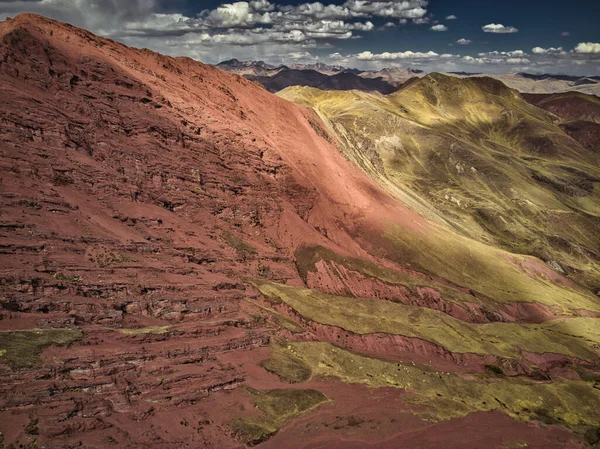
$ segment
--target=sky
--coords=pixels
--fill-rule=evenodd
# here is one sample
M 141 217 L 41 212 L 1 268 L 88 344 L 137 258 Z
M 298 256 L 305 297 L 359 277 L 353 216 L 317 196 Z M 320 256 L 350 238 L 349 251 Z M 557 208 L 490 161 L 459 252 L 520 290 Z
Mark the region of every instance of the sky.
M 95 33 L 137 47 L 143 47 L 174 56 L 187 56 L 212 64 L 231 58 L 261 60 L 274 64 L 311 63 L 321 62 L 355 68 L 376 70 L 385 67 L 415 68 L 427 71 L 458 71 L 492 73 L 519 72 L 582 75 L 600 75 L 600 0 L 323 0 L 319 2 L 282 0 L 254 0 L 225 3 L 211 0 L 0 0 L 0 19 L 22 12 L 35 12 L 85 28 Z

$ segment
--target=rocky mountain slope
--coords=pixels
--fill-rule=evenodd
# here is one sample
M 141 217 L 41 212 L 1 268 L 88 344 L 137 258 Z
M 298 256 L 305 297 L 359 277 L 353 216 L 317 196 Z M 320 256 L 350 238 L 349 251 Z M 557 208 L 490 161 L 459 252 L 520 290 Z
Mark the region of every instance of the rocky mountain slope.
M 286 67 L 282 66 L 276 66 L 268 64 L 263 61 L 240 61 L 237 59 L 230 59 L 232 60 L 223 61 L 215 66 L 221 70 L 222 70 L 244 76 L 248 75 L 257 76 L 273 76 Z
M 588 95 L 578 92 L 564 92 L 566 93 L 548 94 L 523 94 L 523 98 L 530 103 L 536 106 L 546 110 L 568 121 L 582 121 L 600 124 L 600 98 L 594 95 Z
M 224 61 L 215 66 L 219 69 L 245 76 L 247 79 L 257 82 L 270 92 L 275 93 L 291 86 L 305 86 L 314 87 L 324 90 L 351 90 L 355 89 L 370 92 L 377 92 L 385 94 L 391 93 L 403 82 L 410 78 L 411 71 L 392 70 L 379 72 L 364 72 L 359 70 L 347 69 L 341 66 L 333 66 L 320 63 L 314 64 L 293 64 L 289 67 L 268 65 L 261 61 L 241 61 L 234 60 Z
M 531 105 L 517 92 L 490 78 L 479 77 L 460 79 L 440 74 L 432 74 L 407 84 L 394 94 L 384 97 L 355 92 L 347 93 L 330 93 L 310 89 L 292 88 L 281 93 L 282 97 L 315 107 L 341 139 L 349 157 L 416 210 L 468 237 L 515 252 L 537 256 L 595 292 L 600 285 L 598 233 L 600 233 L 598 183 L 600 179 L 598 141 L 577 141 L 578 135 L 565 132 L 568 122 Z M 589 116 L 600 111 L 600 104 L 589 96 Z M 596 148 L 586 147 L 591 142 Z
M 418 78 L 427 75 L 423 71 L 411 68 L 386 68 L 376 71 L 353 69 L 319 63 L 315 64 L 293 64 L 288 67 L 283 65 L 275 66 L 267 64 L 262 61 L 240 61 L 235 58 L 215 65 L 220 69 L 260 81 L 269 91 L 274 92 L 290 86 L 305 86 L 314 87 L 324 90 L 350 90 L 355 89 L 370 92 L 377 91 L 385 94 L 390 93 L 412 78 Z M 461 78 L 470 77 L 490 77 L 500 80 L 509 87 L 524 93 L 539 94 L 549 94 L 565 92 L 579 92 L 590 95 L 600 95 L 600 76 L 581 77 L 562 75 L 537 75 L 525 73 L 511 73 L 489 74 L 458 72 L 450 72 L 449 75 Z M 360 78 L 377 80 L 379 84 L 361 82 Z M 268 79 L 280 75 L 278 80 Z M 326 77 L 318 74 L 330 77 L 332 81 L 328 81 Z M 345 75 L 341 79 L 336 75 Z
M 378 71 L 363 71 L 360 75 L 365 78 L 379 78 L 397 87 L 401 86 L 405 82 L 414 77 L 420 77 L 426 75 L 423 71 L 416 69 L 409 68 L 405 69 L 393 68 L 385 68 Z
M 384 118 L 375 115 L 385 96 L 361 94 L 358 105 L 338 98 L 357 92 L 295 91 L 306 103 L 330 94 L 335 108 L 366 133 L 360 141 L 338 116 L 296 105 L 271 94 L 248 80 L 186 58 L 173 58 L 126 46 L 33 14 L 0 21 L 0 250 L 0 443 L 7 447 L 237 448 L 256 444 L 266 448 L 353 447 L 541 448 L 580 447 L 597 441 L 600 425 L 599 354 L 600 302 L 591 288 L 598 272 L 593 239 L 597 203 L 596 156 L 561 131 L 561 119 L 526 103 L 499 83 L 483 86 L 472 104 L 445 102 L 444 95 L 465 96 L 453 87 L 445 94 L 416 83 L 402 90 Z M 515 252 L 491 229 L 472 234 L 457 224 L 469 211 L 430 207 L 422 189 L 403 184 L 401 164 L 394 165 L 398 178 L 384 177 L 371 144 L 381 137 L 389 154 L 401 158 L 394 136 L 378 134 L 366 124 L 385 125 L 399 140 L 406 137 L 390 124 L 400 124 L 408 135 L 415 177 L 421 163 L 438 172 L 432 191 L 446 182 L 445 164 L 466 175 L 471 169 L 462 158 L 476 153 L 469 139 L 488 143 L 477 152 L 481 175 L 500 178 L 487 158 L 503 161 L 517 150 L 505 140 L 504 126 L 528 126 L 523 133 L 541 139 L 518 147 L 544 177 L 527 185 L 525 168 L 514 169 L 523 190 L 504 204 L 508 211 L 555 196 L 547 216 L 534 210 L 532 220 L 548 219 L 557 238 L 578 238 L 557 267 Z M 456 154 L 440 165 L 431 149 L 432 136 L 456 135 Z M 491 204 L 505 192 L 486 180 L 491 195 L 481 197 Z M 463 184 L 454 181 L 455 198 Z
M 291 69 L 285 68 L 272 75 L 261 76 L 247 75 L 247 79 L 257 82 L 270 92 L 275 93 L 288 87 L 293 86 L 305 86 L 314 87 L 323 90 L 358 90 L 368 92 L 378 92 L 384 94 L 388 94 L 396 90 L 395 86 L 379 77 L 375 78 L 365 78 L 350 72 L 342 72 L 332 75 L 328 75 L 316 70 L 308 69 Z
M 595 76 L 587 77 L 582 77 L 563 75 L 556 75 L 542 74 L 538 75 L 518 72 L 516 73 L 484 74 L 470 73 L 452 73 L 453 76 L 465 77 L 480 76 L 487 76 L 492 77 L 501 81 L 509 87 L 524 93 L 550 94 L 570 91 L 574 91 L 596 96 L 600 95 L 600 77 Z

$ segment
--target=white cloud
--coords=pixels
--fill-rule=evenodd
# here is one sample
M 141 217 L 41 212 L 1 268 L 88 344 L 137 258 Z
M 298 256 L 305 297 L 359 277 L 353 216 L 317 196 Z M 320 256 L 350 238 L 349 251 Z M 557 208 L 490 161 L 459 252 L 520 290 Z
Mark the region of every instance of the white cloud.
M 430 28 L 433 31 L 439 32 L 443 32 L 449 30 L 447 29 L 449 28 L 442 24 L 437 24 L 439 25 L 435 25 Z
M 315 58 L 310 54 L 311 53 L 304 51 L 306 52 L 293 52 L 288 54 L 287 57 L 292 60 L 304 60 L 309 59 L 311 60 Z
M 570 36 L 570 32 L 567 31 L 563 31 L 561 34 L 562 37 L 566 37 Z
M 430 51 L 425 53 L 421 52 L 414 52 L 410 51 L 393 53 L 387 52 L 375 54 L 370 51 L 365 51 L 354 56 L 356 59 L 364 61 L 369 61 L 373 60 L 386 61 L 408 59 L 414 59 L 435 58 L 439 56 L 436 52 Z
M 543 54 L 564 54 L 567 52 L 564 52 L 562 47 L 555 48 L 553 47 L 545 48 L 539 47 L 535 47 L 532 49 L 532 53 L 540 55 Z
M 347 0 L 343 5 L 356 14 L 371 15 L 387 17 L 413 19 L 425 16 L 427 12 L 426 8 L 428 1 L 425 0 L 382 1 L 355 0 Z
M 413 23 L 417 25 L 421 25 L 430 23 L 431 19 L 428 17 L 419 17 L 421 18 L 416 18 L 412 20 Z
M 496 51 L 467 56 L 447 53 L 409 51 L 380 53 L 376 47 L 369 50 L 363 47 L 348 56 L 333 47 L 332 43 L 355 39 L 382 28 L 387 23 L 402 25 L 412 21 L 415 25 L 445 26 L 435 21 L 427 11 L 428 0 L 338 0 L 297 0 L 304 3 L 283 7 L 280 0 L 225 0 L 226 3 L 193 16 L 173 11 L 171 7 L 183 0 L 129 0 L 119 3 L 115 0 L 0 0 L 0 18 L 13 15 L 24 10 L 36 12 L 83 27 L 133 46 L 145 47 L 174 56 L 187 56 L 211 63 L 230 58 L 263 60 L 273 63 L 304 60 L 310 61 L 337 62 L 347 67 L 372 68 L 417 66 L 425 70 L 499 72 L 510 70 L 530 70 L 539 73 L 552 72 L 557 73 L 597 74 L 600 57 L 600 43 L 582 42 L 569 51 L 552 47 L 535 47 L 527 54 L 524 50 Z M 518 31 L 513 27 L 492 23 L 483 27 L 484 31 L 501 33 Z M 466 49 L 471 40 L 463 37 L 453 45 Z
M 506 57 L 520 57 L 528 55 L 522 50 L 514 50 L 512 51 L 495 51 L 489 52 L 479 53 L 479 56 L 486 57 L 499 57 L 497 56 Z
M 506 61 L 506 63 L 511 64 L 518 64 L 529 63 L 530 61 L 529 59 L 525 58 L 507 58 Z
M 455 20 L 458 18 L 454 15 L 450 15 L 446 17 L 446 20 Z
M 497 24 L 491 23 L 493 24 L 488 24 L 482 27 L 482 30 L 487 33 L 499 33 L 503 34 L 510 33 L 514 33 L 518 32 L 518 29 L 512 26 L 505 26 L 501 24 Z
M 600 43 L 586 42 L 582 43 L 580 43 L 576 46 L 574 50 L 576 53 L 589 54 L 595 54 L 600 53 Z
M 249 3 L 245 2 L 234 2 L 236 3 L 222 5 L 209 12 L 207 18 L 207 22 L 211 25 L 226 28 L 244 26 L 249 26 L 259 24 L 268 24 L 272 23 L 272 19 L 270 13 L 266 12 L 262 14 L 254 11 Z

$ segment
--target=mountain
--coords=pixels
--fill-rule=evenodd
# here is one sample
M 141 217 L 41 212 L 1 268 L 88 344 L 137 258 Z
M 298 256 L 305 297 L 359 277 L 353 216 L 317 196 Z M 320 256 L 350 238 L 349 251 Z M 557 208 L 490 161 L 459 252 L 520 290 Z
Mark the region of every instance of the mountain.
M 292 64 L 288 66 L 273 66 L 260 61 L 246 61 L 242 62 L 236 59 L 220 62 L 216 67 L 222 70 L 244 76 L 248 79 L 257 82 L 271 92 L 275 93 L 290 86 L 307 86 L 314 87 L 324 90 L 350 90 L 355 89 L 370 92 L 377 92 L 385 94 L 391 93 L 400 85 L 413 76 L 422 76 L 423 71 L 412 69 L 386 69 L 376 72 L 363 71 L 355 69 L 347 69 L 342 66 L 329 65 L 321 63 L 311 64 Z
M 276 74 L 286 66 L 276 66 L 268 64 L 262 61 L 245 61 L 243 62 L 236 59 L 230 59 L 232 60 L 223 61 L 215 66 L 221 70 L 240 75 L 265 76 L 271 76 Z
M 588 121 L 600 124 L 600 98 L 594 95 L 588 95 L 578 92 L 564 92 L 566 93 L 548 94 L 523 94 L 523 98 L 530 103 L 534 105 L 550 112 L 568 121 Z
M 379 78 L 373 79 L 366 78 L 347 71 L 341 72 L 334 75 L 328 75 L 315 70 L 302 70 L 284 68 L 275 75 L 261 76 L 247 76 L 248 79 L 259 83 L 270 92 L 274 93 L 291 86 L 304 86 L 315 87 L 324 90 L 350 90 L 355 89 L 367 92 L 376 92 L 388 94 L 394 91 L 395 87 L 391 84 Z
M 599 155 L 596 148 L 591 148 L 563 129 L 569 122 L 531 105 L 518 92 L 491 78 L 479 77 L 461 79 L 441 74 L 431 74 L 407 83 L 394 94 L 384 97 L 355 92 L 325 92 L 301 88 L 291 88 L 280 93 L 282 97 L 314 108 L 336 133 L 348 157 L 415 210 L 464 236 L 514 252 L 539 257 L 595 292 L 600 284 L 600 274 L 597 263 L 600 257 L 600 243 L 594 236 L 600 233 L 597 184 L 600 180 Z M 590 110 L 598 111 L 597 98 L 591 97 L 581 101 L 590 102 Z M 439 269 L 454 271 L 453 267 L 442 264 Z M 422 267 L 431 269 L 431 261 L 422 262 Z M 457 272 L 455 282 L 464 275 Z M 582 100 L 583 94 L 571 94 Z M 580 103 L 574 109 L 582 110 Z
M 273 93 L 291 86 L 317 86 L 329 78 L 328 75 L 312 70 L 299 70 L 291 69 L 286 67 L 276 74 L 263 76 L 247 76 L 247 79 L 260 83 L 267 90 Z
M 317 71 L 324 74 L 331 75 L 337 74 L 345 71 L 347 69 L 342 66 L 336 65 L 330 65 L 322 63 L 308 64 L 301 64 L 295 63 L 297 64 L 292 64 L 288 67 L 295 70 L 312 70 Z
M 523 94 L 523 98 L 530 103 L 535 105 L 558 116 L 563 119 L 560 125 L 564 132 L 576 140 L 589 150 L 593 151 L 597 151 L 600 140 L 600 99 L 596 96 L 583 94 L 578 92 L 566 92 L 554 94 Z
M 186 58 L 175 58 L 128 46 L 40 16 L 25 14 L 0 22 L 0 252 L 0 442 L 6 447 L 240 448 L 389 447 L 580 447 L 595 440 L 600 423 L 600 392 L 597 388 L 600 303 L 597 296 L 597 155 L 562 131 L 563 119 L 524 101 L 518 93 L 492 79 L 466 80 L 434 74 L 410 81 L 390 95 L 291 87 L 281 93 L 316 110 L 277 97 L 244 78 Z
M 242 62 L 236 59 L 220 62 L 216 67 L 222 70 L 244 76 L 263 85 L 269 91 L 275 93 L 287 87 L 294 86 L 303 86 L 314 87 L 324 90 L 350 90 L 355 89 L 370 92 L 376 91 L 385 94 L 390 93 L 413 77 L 423 77 L 426 73 L 420 70 L 411 68 L 402 69 L 398 68 L 385 68 L 378 71 L 365 71 L 320 63 L 314 64 L 293 64 L 289 66 L 273 66 L 261 61 L 246 61 Z M 543 94 L 575 91 L 591 95 L 600 95 L 600 77 L 578 77 L 562 75 L 538 75 L 523 73 L 488 74 L 459 72 L 450 72 L 449 75 L 460 77 L 470 77 L 477 76 L 490 77 L 501 81 L 508 86 L 521 92 Z M 361 78 L 375 81 L 361 81 Z M 337 77 L 330 80 L 325 77 Z
M 538 75 L 523 73 L 483 74 L 453 73 L 454 76 L 488 76 L 499 80 L 510 87 L 524 93 L 554 93 L 570 91 L 576 91 L 587 94 L 594 95 L 600 95 L 600 77 L 578 77 L 563 75 L 550 75 L 546 74 Z
M 379 71 L 370 71 L 362 72 L 361 75 L 366 78 L 380 78 L 385 81 L 395 86 L 399 86 L 413 77 L 418 77 L 426 75 L 423 71 L 416 69 L 409 68 L 405 69 L 393 68 L 385 68 Z

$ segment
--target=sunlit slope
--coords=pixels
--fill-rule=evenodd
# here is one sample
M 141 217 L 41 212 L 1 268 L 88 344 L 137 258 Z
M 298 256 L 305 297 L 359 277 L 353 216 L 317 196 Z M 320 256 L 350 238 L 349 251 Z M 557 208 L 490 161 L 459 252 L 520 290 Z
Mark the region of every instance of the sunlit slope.
M 595 291 L 600 285 L 600 238 L 600 153 L 582 145 L 563 131 L 561 118 L 527 103 L 520 94 L 494 79 L 483 77 L 461 79 L 439 74 L 432 74 L 407 82 L 399 91 L 387 96 L 355 92 L 322 92 L 316 89 L 293 87 L 281 92 L 279 96 L 316 110 L 339 138 L 341 151 L 379 181 L 392 194 L 426 217 L 469 238 L 516 253 L 536 256 Z M 422 248 L 418 263 L 442 275 L 454 269 L 446 261 L 429 264 L 429 257 L 452 257 L 456 249 L 437 246 L 427 255 L 428 247 Z M 387 235 L 408 252 L 424 242 L 396 238 L 403 233 L 391 231 Z M 464 242 L 458 237 L 454 246 L 464 246 Z

